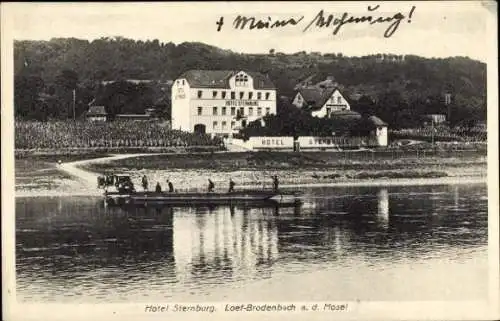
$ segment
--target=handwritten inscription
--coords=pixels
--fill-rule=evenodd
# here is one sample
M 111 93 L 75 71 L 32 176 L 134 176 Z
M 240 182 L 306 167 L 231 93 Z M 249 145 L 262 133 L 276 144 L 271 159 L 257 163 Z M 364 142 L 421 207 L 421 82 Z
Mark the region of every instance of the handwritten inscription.
M 400 12 L 389 15 L 378 14 L 377 10 L 381 7 L 379 5 L 367 7 L 368 14 L 359 16 L 353 15 L 346 12 L 337 15 L 325 12 L 322 8 L 313 19 L 309 21 L 302 31 L 305 32 L 313 28 L 333 28 L 333 35 L 338 35 L 343 26 L 350 24 L 366 24 L 369 26 L 377 24 L 389 24 L 384 33 L 384 37 L 389 38 L 397 31 L 400 26 L 402 21 L 406 19 L 410 24 L 416 8 L 414 5 L 406 15 Z M 233 20 L 232 27 L 237 30 L 251 30 L 274 29 L 297 26 L 304 21 L 305 16 L 292 17 L 281 19 L 274 19 L 269 16 L 263 20 L 252 16 L 239 15 Z M 224 21 L 224 17 L 221 17 L 216 23 L 217 27 L 217 31 L 221 31 Z
M 288 25 L 294 26 L 298 24 L 299 22 L 303 20 L 303 16 L 297 19 L 291 18 L 283 20 L 279 20 L 273 21 L 271 17 L 268 17 L 267 20 L 260 20 L 253 17 L 246 17 L 239 15 L 233 20 L 233 27 L 236 29 L 243 29 L 247 26 L 250 30 L 257 29 L 282 28 Z

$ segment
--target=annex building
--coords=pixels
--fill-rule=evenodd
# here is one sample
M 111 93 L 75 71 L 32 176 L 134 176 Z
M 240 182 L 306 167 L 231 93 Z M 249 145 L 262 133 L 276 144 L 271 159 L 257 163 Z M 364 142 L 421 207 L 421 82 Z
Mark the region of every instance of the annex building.
M 267 114 L 276 114 L 276 90 L 274 85 L 267 76 L 257 72 L 245 71 L 217 70 L 188 70 L 175 80 L 172 85 L 172 129 L 176 129 L 191 132 L 204 133 L 227 137 L 234 133 L 251 122 L 261 118 Z
M 350 111 L 350 105 L 337 87 L 319 88 L 321 87 L 307 87 L 305 88 L 300 88 L 296 93 L 292 101 L 292 104 L 299 108 L 308 108 L 312 115 L 316 117 L 329 117 L 333 113 L 341 111 Z

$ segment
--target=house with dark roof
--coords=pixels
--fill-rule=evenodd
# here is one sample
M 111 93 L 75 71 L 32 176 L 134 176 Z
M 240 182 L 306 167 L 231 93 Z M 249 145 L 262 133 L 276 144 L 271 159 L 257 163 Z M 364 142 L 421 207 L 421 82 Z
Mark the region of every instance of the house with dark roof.
M 107 113 L 104 106 L 90 106 L 88 110 L 85 115 L 85 116 L 88 121 L 95 122 L 103 121 L 104 123 L 107 119 Z
M 171 101 L 172 128 L 192 132 L 205 133 L 228 137 L 249 123 L 261 118 L 267 114 L 276 114 L 276 88 L 268 76 L 258 72 L 238 70 L 188 70 L 175 79 L 172 86 Z
M 342 94 L 337 86 L 331 87 L 325 87 L 315 86 L 313 87 L 305 87 L 298 89 L 292 101 L 292 104 L 299 108 L 310 111 L 313 116 L 322 118 L 325 117 L 330 117 L 334 112 L 343 111 L 350 111 L 350 105 L 346 98 Z

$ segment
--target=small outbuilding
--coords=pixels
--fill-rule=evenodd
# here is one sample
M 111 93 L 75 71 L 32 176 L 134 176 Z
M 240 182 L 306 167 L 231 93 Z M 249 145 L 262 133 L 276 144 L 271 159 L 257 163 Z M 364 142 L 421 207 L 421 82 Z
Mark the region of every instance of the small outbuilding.
M 373 129 L 372 134 L 376 137 L 378 144 L 378 146 L 387 146 L 388 144 L 388 132 L 387 130 L 388 124 L 386 123 L 376 116 L 370 116 L 368 119 L 371 124 Z
M 86 118 L 88 121 L 95 122 L 106 122 L 108 114 L 107 113 L 104 106 L 90 106 L 89 109 L 86 114 Z

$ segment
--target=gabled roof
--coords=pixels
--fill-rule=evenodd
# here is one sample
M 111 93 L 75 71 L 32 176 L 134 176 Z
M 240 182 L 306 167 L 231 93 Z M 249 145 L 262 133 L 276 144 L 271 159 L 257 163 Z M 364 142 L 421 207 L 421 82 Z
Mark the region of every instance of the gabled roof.
M 107 115 L 107 113 L 104 106 L 90 106 L 88 112 L 87 111 L 87 116 L 103 116 Z
M 371 116 L 368 118 L 371 123 L 376 126 L 385 126 L 389 125 L 376 116 Z
M 319 110 L 327 101 L 331 96 L 338 88 L 336 87 L 321 88 L 317 87 L 309 87 L 307 88 L 302 88 L 298 90 L 304 100 L 310 105 L 312 110 Z
M 241 71 L 235 70 L 190 70 L 177 77 L 186 79 L 191 87 L 198 88 L 209 88 L 230 89 L 229 84 L 229 79 Z M 253 78 L 254 89 L 275 89 L 274 85 L 268 77 L 258 72 L 247 71 L 243 71 Z

